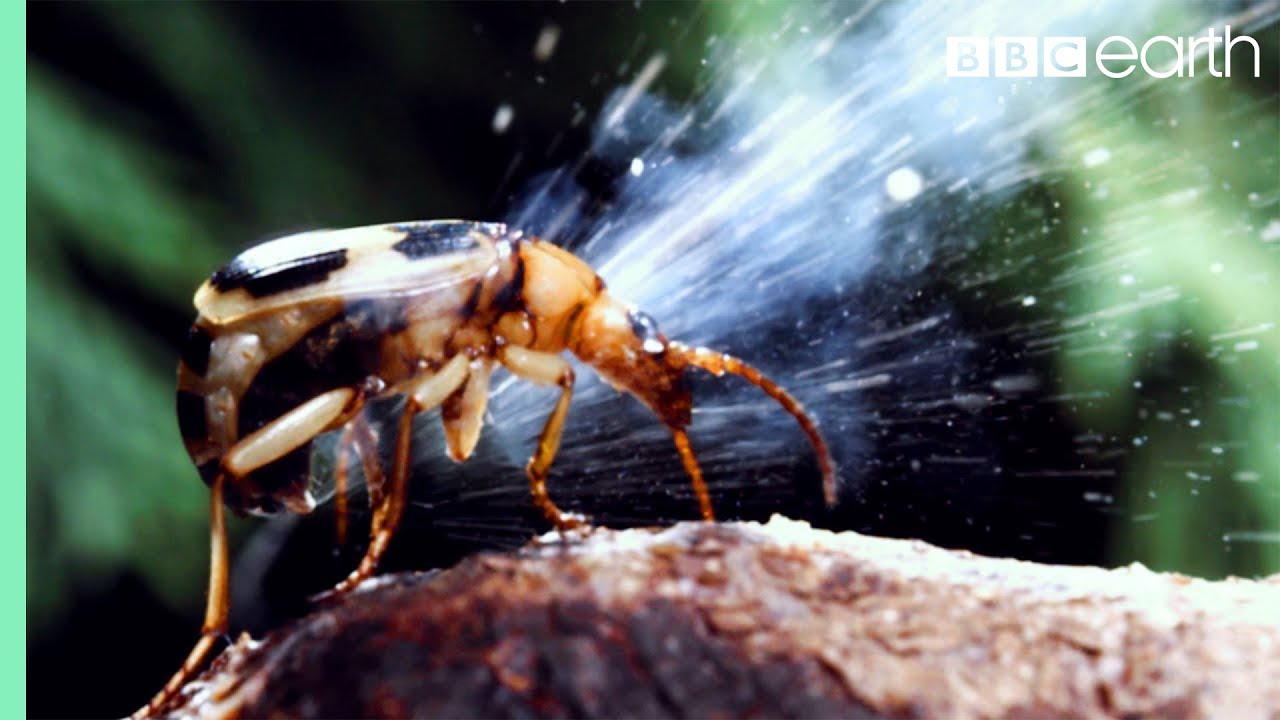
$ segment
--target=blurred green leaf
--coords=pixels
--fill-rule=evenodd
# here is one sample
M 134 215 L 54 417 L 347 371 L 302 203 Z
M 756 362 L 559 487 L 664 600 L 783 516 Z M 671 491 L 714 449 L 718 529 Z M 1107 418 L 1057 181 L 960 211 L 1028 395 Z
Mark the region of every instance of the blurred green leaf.
M 47 215 L 46 233 L 29 232 L 28 250 L 37 262 L 54 262 L 59 254 L 73 253 L 82 261 L 124 274 L 128 281 L 155 298 L 185 305 L 196 279 L 221 262 L 190 202 L 165 181 L 176 174 L 171 163 L 133 138 L 107 130 L 85 105 L 72 99 L 75 92 L 36 64 L 28 69 L 28 185 L 32 214 Z M 50 234 L 55 228 L 61 231 L 56 238 Z
M 206 493 L 183 450 L 172 413 L 158 411 L 172 405 L 172 370 L 158 368 L 154 341 L 121 325 L 108 308 L 69 289 L 73 286 L 57 268 L 45 266 L 28 273 L 28 478 L 28 495 L 37 511 L 29 514 L 27 567 L 39 579 L 28 583 L 28 620 L 34 632 L 62 614 L 71 586 L 92 587 L 128 567 L 139 573 L 175 607 L 193 606 L 205 573 L 206 533 L 201 530 L 207 510 Z

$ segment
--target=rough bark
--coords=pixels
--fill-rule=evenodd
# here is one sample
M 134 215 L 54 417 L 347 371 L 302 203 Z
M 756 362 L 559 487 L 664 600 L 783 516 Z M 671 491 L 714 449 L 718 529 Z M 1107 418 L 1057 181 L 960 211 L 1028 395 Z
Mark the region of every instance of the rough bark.
M 1243 717 L 1280 718 L 1280 578 L 1209 582 L 1132 566 L 1115 570 L 1041 565 L 944 550 L 923 543 L 813 530 L 806 524 L 776 518 L 767 524 L 682 524 L 668 529 L 598 530 L 571 539 L 548 535 L 518 553 L 478 555 L 445 572 L 382 578 L 255 643 L 243 637 L 179 697 L 174 712 L 212 717 L 642 716 Z

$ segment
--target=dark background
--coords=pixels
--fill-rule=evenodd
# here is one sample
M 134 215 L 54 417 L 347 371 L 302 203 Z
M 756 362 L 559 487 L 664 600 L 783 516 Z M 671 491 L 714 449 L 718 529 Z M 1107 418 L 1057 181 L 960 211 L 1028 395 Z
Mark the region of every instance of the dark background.
M 576 249 L 594 219 L 616 210 L 630 152 L 593 143 L 592 127 L 607 99 L 659 51 L 668 64 L 649 92 L 679 107 L 706 91 L 708 43 L 793 25 L 786 5 L 619 4 L 39 4 L 28 7 L 28 305 L 28 712 L 37 717 L 121 715 L 134 709 L 162 684 L 197 637 L 206 567 L 205 491 L 182 451 L 172 412 L 173 368 L 192 313 L 189 295 L 208 273 L 253 241 L 292 230 L 420 218 L 508 219 L 557 167 L 579 188 L 580 221 L 552 237 Z M 958 222 L 947 198 L 922 200 L 914 218 L 941 247 L 909 277 L 873 276 L 839 294 L 817 295 L 753 324 L 752 342 L 728 350 L 804 368 L 819 360 L 802 342 L 811 334 L 859 336 L 911 323 L 945 308 L 946 319 L 929 343 L 956 348 L 947 375 L 906 374 L 914 383 L 989 386 L 993 378 L 1031 374 L 1051 381 L 970 412 L 904 403 L 902 387 L 866 390 L 848 409 L 860 422 L 826 427 L 858 451 L 842 453 L 842 475 L 853 482 L 834 511 L 818 503 L 816 469 L 797 433 L 793 455 L 707 464 L 720 516 L 761 519 L 779 511 L 820 524 L 1041 561 L 1114 565 L 1134 561 L 1210 576 L 1276 572 L 1277 468 L 1264 424 L 1276 416 L 1276 335 L 1228 373 L 1197 316 L 1216 328 L 1215 291 L 1185 281 L 1186 317 L 1148 319 L 1151 340 L 1121 384 L 1142 376 L 1143 392 L 1118 410 L 1113 395 L 1060 345 L 1034 346 L 1011 328 L 1024 321 L 1021 308 L 971 291 L 964 279 L 1005 262 L 1007 246 L 986 240 L 1032 227 L 1028 208 L 1059 207 L 1066 229 L 1085 224 L 1061 183 L 1066 171 L 989 200 L 981 219 Z M 424 455 L 421 471 L 441 478 L 419 493 L 387 569 L 442 567 L 479 548 L 514 546 L 545 528 L 526 500 L 521 467 L 487 434 L 474 461 L 456 469 Z M 593 441 L 591 453 L 567 453 L 556 466 L 558 498 L 608 524 L 667 522 L 695 516 L 678 462 L 663 449 L 632 451 L 628 428 L 652 421 L 621 404 L 616 424 L 588 419 L 564 443 Z M 305 598 L 350 570 L 362 546 L 333 547 L 332 518 L 323 511 L 306 520 L 236 521 L 235 628 L 262 632 L 305 608 Z M 1273 24 L 1253 33 L 1264 46 L 1264 78 L 1223 82 L 1213 122 L 1254 143 L 1254 153 L 1220 162 L 1193 135 L 1172 139 L 1195 165 L 1270 197 L 1235 220 L 1263 227 L 1277 195 L 1277 33 Z M 1201 484 L 1208 452 L 1148 418 L 1190 407 L 1233 454 Z M 1144 121 L 1169 105 L 1206 102 L 1184 87 L 1126 97 L 1121 119 L 1141 138 L 1160 134 Z M 906 340 L 848 354 L 852 369 L 896 361 L 927 350 Z M 651 462 L 660 481 L 593 485 L 619 458 Z M 1033 263 L 1009 280 L 1016 289 L 1052 286 L 1059 269 Z M 558 25 L 560 42 L 546 63 L 531 56 L 540 29 Z M 1252 298 L 1274 319 L 1280 302 L 1274 279 Z M 1091 240 L 1063 229 L 1049 240 L 1055 253 Z M 715 406 L 721 384 L 699 378 L 698 402 Z M 515 112 L 508 130 L 494 132 L 493 115 L 504 102 Z M 1264 541 L 1231 544 L 1223 534 L 1244 528 Z M 1276 244 L 1252 240 L 1275 272 Z M 1220 400 L 1244 396 L 1256 403 L 1248 413 Z M 836 6 L 826 22 L 850 15 L 858 6 Z M 946 245 L 961 235 L 980 238 L 976 246 Z M 1038 146 L 1047 167 L 1059 149 Z

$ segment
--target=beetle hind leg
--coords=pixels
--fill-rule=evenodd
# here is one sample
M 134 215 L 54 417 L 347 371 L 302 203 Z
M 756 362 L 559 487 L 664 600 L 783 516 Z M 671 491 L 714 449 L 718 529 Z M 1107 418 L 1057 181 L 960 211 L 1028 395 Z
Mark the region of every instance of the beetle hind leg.
M 133 718 L 154 715 L 191 679 L 207 660 L 218 638 L 226 632 L 229 612 L 229 565 L 224 503 L 227 482 L 233 484 L 254 471 L 279 459 L 341 421 L 344 416 L 357 411 L 362 401 L 352 389 L 340 388 L 322 394 L 300 405 L 236 442 L 223 457 L 220 470 L 211 485 L 210 500 L 211 562 L 206 615 L 200 639 L 176 673 L 147 705 L 135 712 Z M 308 495 L 300 504 L 308 505 L 312 502 Z
M 152 716 L 162 709 L 205 663 L 220 636 L 226 633 L 229 613 L 229 570 L 228 545 L 223 497 L 226 475 L 221 472 L 214 481 L 211 489 L 210 500 L 211 563 L 206 615 L 199 639 L 179 669 L 164 686 L 148 703 L 133 714 L 132 719 Z

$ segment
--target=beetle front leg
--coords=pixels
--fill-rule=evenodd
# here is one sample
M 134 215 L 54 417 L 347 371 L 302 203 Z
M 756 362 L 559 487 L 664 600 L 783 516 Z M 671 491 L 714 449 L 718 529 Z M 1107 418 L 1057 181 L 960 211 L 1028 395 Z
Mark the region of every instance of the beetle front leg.
M 469 373 L 468 360 L 464 355 L 456 355 L 435 374 L 413 381 L 404 388 L 407 400 L 398 422 L 390 485 L 375 511 L 372 523 L 370 544 L 356 569 L 324 596 L 331 597 L 348 592 L 372 575 L 398 527 L 406 500 L 411 453 L 413 419 L 417 414 L 436 408 L 466 382 Z
M 695 456 L 690 445 L 686 431 L 680 428 L 670 427 L 674 442 L 685 469 L 691 480 L 703 519 L 708 522 L 714 522 L 715 518 L 707 486 Z
M 557 529 L 563 531 L 584 525 L 583 518 L 562 512 L 549 497 L 545 480 L 558 449 L 573 392 L 574 373 L 569 363 L 558 355 L 533 351 L 509 345 L 500 352 L 499 359 L 505 367 L 518 377 L 543 385 L 558 384 L 561 389 L 561 394 L 540 435 L 537 447 L 526 468 L 534 503 Z

